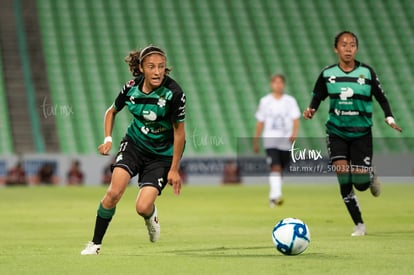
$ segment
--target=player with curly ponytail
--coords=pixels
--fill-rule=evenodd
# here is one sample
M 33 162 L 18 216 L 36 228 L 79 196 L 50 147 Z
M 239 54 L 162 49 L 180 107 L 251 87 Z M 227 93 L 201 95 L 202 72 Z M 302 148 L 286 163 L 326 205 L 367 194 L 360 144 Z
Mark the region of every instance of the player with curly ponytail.
M 178 170 L 185 143 L 185 130 L 184 126 L 186 97 L 180 86 L 168 75 L 171 70 L 166 67 L 167 59 L 164 51 L 156 46 L 149 46 L 139 51 L 132 51 L 126 56 L 125 60 L 134 79 L 127 82 L 113 103 L 105 113 L 104 124 L 104 142 L 97 148 L 102 155 L 108 155 L 112 147 L 112 131 L 116 114 L 126 106 L 133 116 L 131 123 L 124 138 L 121 143 L 113 168 L 113 173 L 111 183 L 104 197 L 100 202 L 97 213 L 94 234 L 92 240 L 80 254 L 85 255 L 94 255 L 99 254 L 103 238 L 111 220 L 115 213 L 115 209 L 132 177 L 139 175 L 139 185 L 140 189 L 136 201 L 136 210 L 139 215 L 144 218 L 148 231 L 150 242 L 156 242 L 160 235 L 160 227 L 155 202 L 167 183 L 173 186 L 174 193 L 178 195 L 181 189 L 181 180 Z

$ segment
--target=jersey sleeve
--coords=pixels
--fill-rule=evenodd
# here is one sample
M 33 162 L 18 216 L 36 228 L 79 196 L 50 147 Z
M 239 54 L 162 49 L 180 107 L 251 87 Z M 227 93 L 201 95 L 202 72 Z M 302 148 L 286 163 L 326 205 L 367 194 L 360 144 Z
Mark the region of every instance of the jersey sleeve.
M 389 102 L 382 88 L 378 77 L 376 73 L 371 69 L 372 84 L 371 91 L 372 95 L 373 95 L 380 105 L 384 113 L 385 117 L 393 116 Z
M 186 102 L 186 97 L 183 91 L 181 90 L 177 90 L 173 95 L 171 103 L 171 111 L 172 109 L 171 117 L 171 121 L 174 122 L 183 122 L 185 121 L 185 117 L 186 111 L 185 112 Z
M 328 91 L 327 89 L 326 82 L 323 76 L 323 71 L 319 76 L 316 82 L 313 90 L 311 102 L 309 106 L 312 110 L 313 109 L 317 110 L 321 102 L 321 101 L 325 100 L 328 95 Z
M 255 118 L 260 122 L 264 122 L 265 120 L 265 111 L 263 99 L 261 100 L 260 100 L 258 108 L 255 114 Z
M 134 80 L 130 80 L 125 84 L 115 100 L 113 106 L 117 112 L 121 111 L 124 107 L 126 104 L 127 99 L 128 101 L 128 95 L 127 97 L 128 92 L 131 88 L 131 87 L 135 85 L 135 81 Z

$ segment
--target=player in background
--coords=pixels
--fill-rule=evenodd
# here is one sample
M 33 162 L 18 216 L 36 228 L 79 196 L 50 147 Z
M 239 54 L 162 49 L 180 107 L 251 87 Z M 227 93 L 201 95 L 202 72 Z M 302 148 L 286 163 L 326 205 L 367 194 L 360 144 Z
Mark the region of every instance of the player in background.
M 98 208 L 94 232 L 92 240 L 80 254 L 85 255 L 97 255 L 100 251 L 103 237 L 111 220 L 115 213 L 115 209 L 125 190 L 131 178 L 139 173 L 139 185 L 140 189 L 136 201 L 136 212 L 144 218 L 151 242 L 156 242 L 160 235 L 160 227 L 158 219 L 157 209 L 154 203 L 167 183 L 173 186 L 174 193 L 179 196 L 181 188 L 181 181 L 179 173 L 180 160 L 183 153 L 185 142 L 185 130 L 184 126 L 185 112 L 185 96 L 181 88 L 173 79 L 168 76 L 167 59 L 163 50 L 154 46 L 148 46 L 139 52 L 135 51 L 130 53 L 125 60 L 129 65 L 130 70 L 135 79 L 128 82 L 121 91 L 112 106 L 106 111 L 104 121 L 104 143 L 97 148 L 102 155 L 108 155 L 112 146 L 112 131 L 116 114 L 126 107 L 133 116 L 132 120 L 125 136 L 121 143 L 115 162 L 112 167 L 113 171 L 111 183 Z
M 290 151 L 292 143 L 297 137 L 299 127 L 300 111 L 295 98 L 285 93 L 285 76 L 278 74 L 271 76 L 270 88 L 272 92 L 262 98 L 261 99 L 255 116 L 257 121 L 253 144 L 255 153 L 259 153 L 259 138 L 262 137 L 263 145 L 266 151 L 267 158 L 271 171 L 269 175 L 270 192 L 269 193 L 270 207 L 283 204 L 282 191 L 282 177 L 284 168 L 290 163 Z
M 385 115 L 385 122 L 391 127 L 401 132 L 401 128 L 396 124 L 388 101 L 382 89 L 377 76 L 373 69 L 365 64 L 355 60 L 358 48 L 358 38 L 353 32 L 343 31 L 336 36 L 334 42 L 334 50 L 339 59 L 338 63 L 327 67 L 322 71 L 315 85 L 311 102 L 303 114 L 305 119 L 312 119 L 322 101 L 329 97 L 330 108 L 326 127 L 328 148 L 333 170 L 336 171 L 342 198 L 355 225 L 355 229 L 351 236 L 364 236 L 366 232 L 359 205 L 353 189 L 364 191 L 369 188 L 374 197 L 378 197 L 381 191 L 380 186 L 371 166 L 373 153 L 371 128 L 372 124 L 372 97 L 376 98 Z

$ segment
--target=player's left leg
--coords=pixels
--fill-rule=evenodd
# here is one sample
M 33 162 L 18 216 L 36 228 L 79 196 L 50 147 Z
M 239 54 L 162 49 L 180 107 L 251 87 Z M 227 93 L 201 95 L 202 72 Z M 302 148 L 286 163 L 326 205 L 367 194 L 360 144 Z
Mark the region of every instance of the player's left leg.
M 171 163 L 167 161 L 148 159 L 144 157 L 145 166 L 140 175 L 139 183 L 140 189 L 136 202 L 136 210 L 138 214 L 144 218 L 148 231 L 150 242 L 156 242 L 160 236 L 160 226 L 158 217 L 158 213 L 155 202 L 158 197 L 167 183 L 167 176 Z
M 281 205 L 283 203 L 282 192 L 282 164 L 280 151 L 277 149 L 266 149 L 267 159 L 269 166 L 270 164 L 269 182 L 270 188 L 269 195 L 270 207 L 274 208 L 273 207 L 277 205 Z
M 158 220 L 158 216 L 157 209 L 155 205 L 155 201 L 159 194 L 159 190 L 152 186 L 143 186 L 139 192 L 136 202 L 136 209 L 137 213 L 145 219 L 145 223 L 147 227 L 149 235 L 150 242 L 155 242 L 159 239 L 160 233 L 160 225 Z
M 369 187 L 373 196 L 378 197 L 381 192 L 381 187 L 379 182 L 376 176 L 373 171 L 372 162 L 373 149 L 372 146 L 372 135 L 368 134 L 352 142 L 350 150 L 352 169 L 352 182 L 355 188 L 360 191 L 366 191 Z

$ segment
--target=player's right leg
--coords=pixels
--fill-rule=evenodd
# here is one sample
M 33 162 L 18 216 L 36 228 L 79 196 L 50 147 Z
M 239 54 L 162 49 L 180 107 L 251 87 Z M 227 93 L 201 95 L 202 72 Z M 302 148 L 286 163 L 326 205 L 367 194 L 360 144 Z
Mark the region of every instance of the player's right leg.
M 81 251 L 81 255 L 94 255 L 99 254 L 103 238 L 115 212 L 116 206 L 125 191 L 125 190 L 129 183 L 131 176 L 125 169 L 118 167 L 114 169 L 110 186 L 109 186 L 105 195 L 98 207 L 95 225 L 94 234 L 91 242 L 88 243 L 85 249 Z

